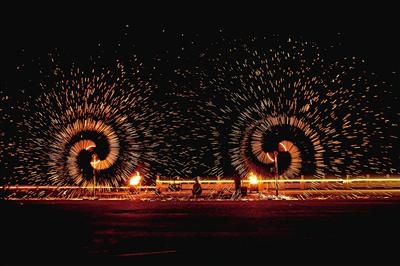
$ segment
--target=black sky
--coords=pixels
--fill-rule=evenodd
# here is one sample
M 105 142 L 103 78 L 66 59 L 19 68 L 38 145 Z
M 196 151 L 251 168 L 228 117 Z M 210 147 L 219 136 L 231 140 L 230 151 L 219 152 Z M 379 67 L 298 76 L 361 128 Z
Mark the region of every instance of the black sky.
M 399 69 L 399 46 L 396 9 L 394 5 L 380 1 L 372 4 L 361 1 L 350 4 L 345 1 L 334 1 L 328 2 L 312 1 L 307 4 L 287 1 L 276 3 L 267 3 L 263 1 L 220 1 L 216 4 L 212 1 L 164 1 L 148 1 L 144 3 L 123 3 L 126 1 L 105 3 L 92 1 L 82 3 L 75 1 L 67 1 L 63 3 L 15 3 L 3 9 L 2 16 L 2 43 L 5 44 L 3 51 L 7 69 L 15 65 L 16 58 L 14 51 L 18 54 L 22 47 L 34 55 L 46 53 L 55 47 L 83 54 L 90 52 L 94 44 L 100 42 L 117 43 L 124 31 L 123 26 L 127 24 L 134 28 L 137 35 L 133 40 L 138 48 L 148 51 L 164 49 L 169 46 L 174 47 L 175 36 L 171 34 L 168 40 L 160 40 L 160 30 L 164 28 L 179 33 L 191 34 L 200 33 L 203 40 L 212 39 L 216 31 L 222 28 L 229 34 L 236 36 L 252 34 L 263 35 L 272 33 L 300 35 L 307 39 L 318 42 L 321 46 L 332 43 L 336 33 L 342 32 L 343 46 L 346 53 L 366 58 L 369 63 L 379 70 L 388 71 L 395 71 Z
M 336 46 L 330 52 L 339 58 L 356 56 L 365 60 L 370 71 L 376 73 L 384 80 L 392 84 L 396 89 L 399 85 L 400 55 L 396 8 L 391 4 L 380 2 L 379 4 L 357 3 L 350 4 L 345 1 L 336 1 L 329 3 L 320 3 L 316 1 L 301 3 L 284 1 L 279 3 L 266 3 L 262 1 L 222 2 L 203 1 L 190 4 L 185 1 L 152 1 L 144 3 L 112 3 L 67 1 L 63 3 L 15 3 L 4 9 L 2 19 L 2 62 L 3 76 L 1 80 L 3 91 L 10 95 L 18 94 L 22 87 L 26 91 L 37 91 L 36 86 L 42 75 L 37 73 L 37 64 L 56 48 L 63 57 L 91 64 L 88 58 L 101 54 L 107 60 L 113 60 L 112 54 L 117 51 L 123 53 L 122 57 L 135 53 L 145 66 L 153 67 L 155 58 L 168 52 L 171 57 L 180 52 L 181 47 L 194 40 L 198 49 L 208 48 L 212 41 L 220 40 L 221 35 L 231 38 L 238 38 L 252 36 L 268 36 L 272 34 L 301 38 L 305 41 L 312 41 L 323 47 Z M 186 57 L 197 57 L 198 50 L 184 51 Z M 21 76 L 20 65 L 31 66 Z M 166 69 L 175 67 L 171 62 L 164 63 Z M 28 79 L 33 81 L 27 84 Z

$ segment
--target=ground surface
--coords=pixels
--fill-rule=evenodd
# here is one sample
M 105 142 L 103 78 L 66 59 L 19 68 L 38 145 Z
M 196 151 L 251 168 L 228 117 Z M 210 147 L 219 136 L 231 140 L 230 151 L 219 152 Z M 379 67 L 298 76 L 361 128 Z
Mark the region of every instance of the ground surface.
M 330 264 L 396 264 L 399 259 L 398 244 L 400 240 L 400 200 L 392 200 L 284 201 L 187 201 L 157 202 L 95 200 L 73 201 L 1 201 L 2 243 L 2 264 L 25 264 L 29 265 L 49 263 L 53 265 L 64 264 L 78 265 L 87 263 L 112 265 L 120 263 L 132 265 L 156 264 L 203 264 L 259 264 L 257 262 L 294 265 L 313 264 L 323 265 Z

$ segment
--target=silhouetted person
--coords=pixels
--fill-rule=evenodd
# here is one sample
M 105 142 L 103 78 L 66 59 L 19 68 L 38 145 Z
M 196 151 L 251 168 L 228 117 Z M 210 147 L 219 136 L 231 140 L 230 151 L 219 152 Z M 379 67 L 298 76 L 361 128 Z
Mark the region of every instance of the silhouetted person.
M 201 196 L 202 192 L 201 183 L 200 185 L 199 181 L 197 177 L 195 180 L 195 182 L 192 189 L 192 194 L 194 198 L 196 198 L 200 196 Z
M 241 194 L 241 179 L 240 174 L 239 176 L 236 172 L 233 176 L 234 181 L 235 185 L 235 189 L 234 196 L 235 198 L 239 198 Z

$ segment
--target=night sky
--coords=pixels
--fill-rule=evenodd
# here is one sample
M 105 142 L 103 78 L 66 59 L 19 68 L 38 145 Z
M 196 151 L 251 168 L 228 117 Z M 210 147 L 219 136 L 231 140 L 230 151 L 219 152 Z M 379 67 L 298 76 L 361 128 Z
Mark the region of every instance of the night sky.
M 176 176 L 233 175 L 238 169 L 231 163 L 229 137 L 236 118 L 240 116 L 239 112 L 227 115 L 223 108 L 234 105 L 231 97 L 216 89 L 210 80 L 217 77 L 215 64 L 210 63 L 213 58 L 230 61 L 224 52 L 235 46 L 239 47 L 253 38 L 261 39 L 267 37 L 275 50 L 280 43 L 286 43 L 288 39 L 315 44 L 328 51 L 322 56 L 329 62 L 354 57 L 363 59 L 365 63 L 355 68 L 373 84 L 382 84 L 366 95 L 369 103 L 376 103 L 369 107 L 375 113 L 382 112 L 385 119 L 396 126 L 385 127 L 381 135 L 388 138 L 374 140 L 370 150 L 366 149 L 361 159 L 362 168 L 361 173 L 365 173 L 366 156 L 384 157 L 387 162 L 378 167 L 387 167 L 393 169 L 370 170 L 382 174 L 399 172 L 399 140 L 391 136 L 398 136 L 399 110 L 397 104 L 399 97 L 400 44 L 396 24 L 395 8 L 388 6 L 348 6 L 344 4 L 323 6 L 292 4 L 272 5 L 256 3 L 250 4 L 201 4 L 185 5 L 179 2 L 171 5 L 152 3 L 144 5 L 116 6 L 103 4 L 81 4 L 69 2 L 58 6 L 12 6 L 2 17 L 2 72 L 0 96 L 2 100 L 1 111 L 1 145 L 10 147 L 2 150 L 2 182 L 32 174 L 31 170 L 14 170 L 26 167 L 45 170 L 30 160 L 21 160 L 19 156 L 34 156 L 33 146 L 20 147 L 32 137 L 46 137 L 19 125 L 25 119 L 20 107 L 28 103 L 33 114 L 41 108 L 31 107 L 37 98 L 51 90 L 52 78 L 55 68 L 50 59 L 54 58 L 62 70 L 68 72 L 73 66 L 89 72 L 92 68 L 99 74 L 104 69 L 113 69 L 118 60 L 132 69 L 140 69 L 140 82 L 136 83 L 137 75 L 132 75 L 137 86 L 149 89 L 147 103 L 142 106 L 152 110 L 149 114 L 138 106 L 131 112 L 144 113 L 137 139 L 145 139 L 146 148 L 141 149 L 146 155 L 140 156 L 137 165 L 150 178 L 158 174 L 168 177 Z M 255 45 L 259 51 L 269 50 L 263 43 Z M 314 166 L 305 174 L 312 174 L 318 166 Z M 383 153 L 374 148 L 382 146 Z M 353 162 L 345 161 L 344 168 Z M 234 59 L 241 60 L 239 53 Z M 43 175 L 35 172 L 33 176 Z

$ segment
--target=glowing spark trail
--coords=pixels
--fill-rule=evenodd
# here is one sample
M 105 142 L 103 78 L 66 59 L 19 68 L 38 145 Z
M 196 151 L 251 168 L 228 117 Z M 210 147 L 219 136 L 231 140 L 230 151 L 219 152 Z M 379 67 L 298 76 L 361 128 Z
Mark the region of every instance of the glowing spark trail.
M 63 74 L 61 80 L 54 83 L 43 85 L 46 92 L 33 101 L 24 105 L 25 121 L 19 125 L 21 130 L 30 134 L 28 139 L 19 144 L 18 152 L 21 164 L 18 170 L 26 184 L 31 184 L 75 185 L 86 187 L 93 186 L 93 181 L 99 186 L 117 186 L 126 185 L 131 174 L 140 166 L 147 175 L 151 143 L 148 140 L 145 121 L 149 120 L 151 113 L 144 95 L 148 94 L 149 86 L 136 77 L 128 77 L 123 66 L 118 64 L 116 73 L 109 71 L 98 74 L 94 70 L 87 74 L 77 69 L 73 69 L 69 75 Z
M 369 180 L 367 175 L 381 176 L 399 174 L 398 135 L 400 113 L 384 102 L 383 96 L 399 101 L 392 87 L 368 71 L 364 61 L 353 57 L 338 59 L 326 50 L 311 43 L 273 36 L 266 38 L 229 39 L 222 37 L 222 41 L 213 43 L 205 49 L 196 47 L 197 37 L 180 49 L 175 59 L 171 51 L 166 52 L 166 58 L 155 58 L 150 84 L 142 80 L 139 68 L 128 68 L 118 61 L 116 67 L 90 62 L 89 71 L 79 70 L 73 61 L 71 66 L 51 69 L 41 82 L 39 91 L 16 103 L 0 91 L 0 117 L 2 124 L 17 126 L 16 130 L 0 131 L 0 144 L 3 148 L 0 155 L 3 184 L 15 185 L 67 187 L 81 188 L 100 187 L 123 187 L 129 185 L 130 179 L 135 185 L 140 176 L 140 186 L 155 186 L 159 181 L 175 185 L 198 176 L 203 180 L 210 178 L 221 184 L 227 182 L 232 185 L 232 175 L 239 175 L 245 183 L 268 184 L 274 182 L 275 168 L 279 170 L 277 183 L 288 183 L 298 180 L 310 182 L 317 179 L 320 184 L 337 183 L 324 181 L 358 178 Z M 18 113 L 8 109 L 10 105 L 19 106 Z M 148 185 L 150 177 L 154 182 Z
M 327 175 L 343 176 L 348 175 L 361 176 L 369 173 L 386 174 L 395 172 L 399 170 L 395 160 L 390 160 L 398 137 L 387 133 L 383 133 L 382 128 L 386 128 L 387 132 L 394 132 L 398 122 L 389 120 L 390 109 L 376 101 L 377 93 L 390 93 L 385 82 L 375 80 L 364 70 L 364 61 L 354 58 L 346 58 L 336 61 L 328 57 L 326 51 L 313 44 L 290 39 L 286 41 L 274 37 L 270 39 L 228 40 L 214 44 L 214 52 L 207 55 L 208 65 L 214 72 L 206 70 L 202 84 L 215 91 L 215 105 L 221 108 L 222 128 L 225 127 L 223 135 L 229 135 L 227 141 L 221 143 L 221 151 L 214 156 L 221 158 L 225 153 L 229 155 L 230 163 L 243 179 L 251 172 L 264 177 L 273 176 L 274 162 L 273 151 L 279 151 L 278 162 L 280 175 L 285 178 L 295 178 L 301 175 L 312 175 L 317 178 L 323 178 Z M 223 97 L 223 104 L 219 103 Z

